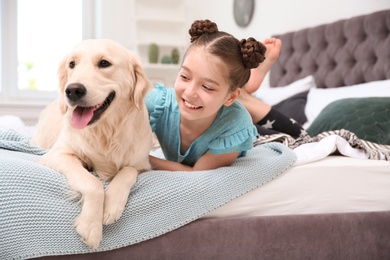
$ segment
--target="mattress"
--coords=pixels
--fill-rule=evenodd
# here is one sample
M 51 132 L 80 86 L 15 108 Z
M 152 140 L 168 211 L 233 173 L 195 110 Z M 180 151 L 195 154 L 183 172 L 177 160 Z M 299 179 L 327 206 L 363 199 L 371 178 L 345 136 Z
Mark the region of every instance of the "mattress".
M 238 198 L 207 214 L 203 218 L 250 216 L 264 216 L 330 213 L 384 211 L 390 210 L 390 162 L 386 161 L 359 159 L 336 155 L 332 155 L 317 161 L 292 167 L 276 179 Z

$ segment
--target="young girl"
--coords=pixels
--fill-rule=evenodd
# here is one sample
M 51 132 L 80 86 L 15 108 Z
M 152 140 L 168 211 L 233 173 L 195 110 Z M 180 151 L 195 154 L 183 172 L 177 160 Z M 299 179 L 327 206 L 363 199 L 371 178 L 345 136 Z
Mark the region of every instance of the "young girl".
M 241 103 L 235 102 L 241 93 L 241 89 L 248 82 L 252 69 L 257 67 L 265 58 L 265 46 L 253 38 L 240 41 L 228 33 L 219 31 L 216 24 L 208 20 L 197 20 L 192 25 L 189 31 L 191 38 L 191 43 L 184 57 L 180 71 L 173 88 L 167 88 L 162 85 L 157 85 L 153 91 L 149 93 L 145 100 L 150 116 L 150 124 L 159 141 L 166 160 L 151 156 L 150 159 L 153 169 L 159 169 L 175 171 L 182 170 L 188 171 L 195 170 L 206 170 L 231 165 L 237 157 L 245 155 L 246 151 L 251 149 L 257 136 L 257 129 L 253 124 L 251 116 Z

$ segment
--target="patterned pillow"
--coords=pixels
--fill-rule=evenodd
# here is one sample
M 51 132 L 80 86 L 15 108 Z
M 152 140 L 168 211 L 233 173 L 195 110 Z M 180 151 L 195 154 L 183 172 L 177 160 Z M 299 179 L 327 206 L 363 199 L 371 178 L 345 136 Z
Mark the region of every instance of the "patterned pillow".
M 390 97 L 372 97 L 368 98 L 350 98 L 338 100 L 331 103 L 324 108 L 306 131 L 313 136 L 325 131 L 344 129 L 352 131 L 358 138 L 377 143 L 390 145 Z

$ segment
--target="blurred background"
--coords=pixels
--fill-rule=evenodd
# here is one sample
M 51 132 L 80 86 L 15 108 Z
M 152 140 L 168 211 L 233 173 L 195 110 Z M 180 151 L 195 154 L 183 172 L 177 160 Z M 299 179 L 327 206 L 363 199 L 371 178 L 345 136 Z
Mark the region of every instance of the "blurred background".
M 20 116 L 27 124 L 34 125 L 41 109 L 57 97 L 57 70 L 59 61 L 81 40 L 91 38 L 111 38 L 138 54 L 148 75 L 153 83 L 161 82 L 169 86 L 173 86 L 183 55 L 189 43 L 188 29 L 195 19 L 209 19 L 217 23 L 220 30 L 227 31 L 240 39 L 252 36 L 260 40 L 275 35 L 352 17 L 390 8 L 390 0 L 274 0 L 270 1 L 258 0 L 199 0 L 195 1 L 185 0 L 0 0 L 1 16 L 1 32 L 0 109 L 0 115 L 9 114 Z M 150 53 L 158 60 L 152 62 Z

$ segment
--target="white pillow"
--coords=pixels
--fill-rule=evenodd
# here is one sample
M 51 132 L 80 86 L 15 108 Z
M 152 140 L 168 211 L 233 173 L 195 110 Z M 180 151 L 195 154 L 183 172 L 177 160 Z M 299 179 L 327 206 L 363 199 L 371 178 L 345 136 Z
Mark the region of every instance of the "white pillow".
M 390 97 L 390 80 L 383 80 L 381 81 L 376 81 L 349 86 L 334 88 L 323 89 L 321 88 L 312 88 L 309 92 L 307 98 L 307 102 L 305 108 L 305 113 L 308 121 L 304 124 L 304 128 L 308 128 L 314 120 L 325 107 L 332 102 L 341 99 L 348 98 L 371 97 Z
M 1 116 L 0 117 L 0 130 L 4 130 L 5 131 L 9 130 L 13 130 L 18 133 L 25 136 L 30 137 L 32 137 L 34 132 L 35 128 L 34 126 L 26 126 L 20 117 L 12 115 L 3 115 Z
M 265 88 L 260 87 L 257 91 L 253 93 L 254 96 L 267 104 L 271 106 L 276 104 L 284 100 L 297 94 L 308 90 L 316 87 L 314 77 L 310 75 L 302 79 L 296 81 L 288 85 L 270 88 L 271 87 Z

